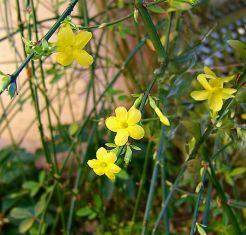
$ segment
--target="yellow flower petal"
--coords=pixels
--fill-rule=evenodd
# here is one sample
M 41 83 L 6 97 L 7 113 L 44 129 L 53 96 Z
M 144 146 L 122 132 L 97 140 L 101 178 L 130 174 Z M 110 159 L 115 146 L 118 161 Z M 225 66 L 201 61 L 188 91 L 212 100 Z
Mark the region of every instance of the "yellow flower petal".
M 91 160 L 90 160 L 86 163 L 92 168 L 97 168 L 99 166 L 99 162 L 95 159 Z
M 230 94 L 232 94 L 236 92 L 238 90 L 231 88 L 224 88 L 222 89 L 223 93 Z
M 222 99 L 228 99 L 233 97 L 235 96 L 231 95 L 237 91 L 236 89 L 228 88 L 222 88 L 221 91 Z
M 109 164 L 115 163 L 115 162 L 117 159 L 116 154 L 112 152 L 108 152 L 104 157 L 104 161 Z
M 210 75 L 215 78 L 218 77 L 216 75 L 209 67 L 205 66 L 204 69 L 204 73 L 208 75 Z
M 61 27 L 60 32 L 59 30 L 58 35 L 57 46 L 63 45 L 61 46 L 69 45 L 73 45 L 75 41 L 75 36 L 70 26 L 68 25 Z
M 105 174 L 105 169 L 101 167 L 95 169 L 93 169 L 96 174 L 100 176 L 104 174 Z
M 66 66 L 70 65 L 73 61 L 74 59 L 72 55 L 70 54 L 66 54 L 62 52 L 58 52 L 56 58 L 57 62 L 62 65 L 65 66 Z
M 106 169 L 105 174 L 110 180 L 114 181 L 115 179 L 115 175 L 108 170 L 107 171 Z
M 209 90 L 211 90 L 212 89 L 206 78 L 204 74 L 199 74 L 197 78 L 197 79 L 199 82 L 204 88 L 204 89 Z
M 86 45 L 91 39 L 92 37 L 92 33 L 90 32 L 84 31 L 80 31 L 75 37 L 75 43 L 74 43 L 77 48 L 79 49 L 83 49 Z
M 121 124 L 116 117 L 110 116 L 112 117 L 107 118 L 105 122 L 107 128 L 112 131 L 115 132 L 116 132 L 122 128 L 122 125 Z
M 223 105 L 223 102 L 221 94 L 215 93 L 216 94 L 212 94 L 212 96 L 208 99 L 208 103 L 211 110 L 212 109 L 214 111 L 220 111 Z
M 118 131 L 115 137 L 115 144 L 118 146 L 122 146 L 126 144 L 128 140 L 128 131 L 124 130 L 119 130 L 121 131 Z
M 115 164 L 109 164 L 108 166 L 108 170 L 112 173 L 116 174 L 120 172 L 121 170 L 121 168 Z
M 210 86 L 214 88 L 223 88 L 223 80 L 219 78 L 218 79 L 214 79 L 209 81 Z
M 201 90 L 203 91 L 194 91 L 190 93 L 192 94 L 190 94 L 193 99 L 197 101 L 200 101 L 208 99 L 210 95 L 210 92 L 206 90 Z
M 130 126 L 127 128 L 129 133 L 129 136 L 134 139 L 139 140 L 143 138 L 144 136 L 144 129 L 139 125 L 133 125 L 131 126 Z
M 105 158 L 106 153 L 107 155 L 107 150 L 105 148 L 101 147 L 97 150 L 96 154 L 96 158 L 101 161 L 103 161 Z
M 131 108 L 128 112 L 128 117 L 127 121 L 128 125 L 133 125 L 137 123 L 141 120 L 141 112 L 139 110 L 135 108 Z
M 115 110 L 115 112 L 117 119 L 123 122 L 126 122 L 127 121 L 127 117 L 128 113 L 126 109 L 127 108 L 120 106 L 122 107 L 117 107 Z
M 231 76 L 227 76 L 223 78 L 222 77 L 223 82 L 228 82 L 234 79 L 235 79 L 236 75 L 229 75 Z
M 78 63 L 83 67 L 86 68 L 90 66 L 93 62 L 93 57 L 87 53 L 87 52 L 83 50 L 79 51 L 80 50 L 75 50 L 73 53 L 74 58 L 77 62 Z

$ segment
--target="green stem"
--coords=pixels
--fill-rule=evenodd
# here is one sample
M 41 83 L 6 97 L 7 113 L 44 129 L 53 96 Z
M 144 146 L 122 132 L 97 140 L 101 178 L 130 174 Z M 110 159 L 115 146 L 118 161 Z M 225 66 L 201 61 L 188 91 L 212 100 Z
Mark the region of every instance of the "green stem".
M 79 169 L 76 177 L 75 184 L 73 190 L 74 194 L 76 195 L 78 192 L 79 187 L 81 180 L 82 173 L 83 168 L 82 167 L 85 162 L 86 162 L 88 154 L 89 149 L 91 146 L 92 141 L 93 143 L 94 135 L 95 131 L 97 126 L 94 124 L 93 128 L 88 140 L 87 148 L 83 155 L 82 160 L 80 163 Z M 71 201 L 69 212 L 67 227 L 67 235 L 70 235 L 71 233 L 73 217 L 76 204 L 76 197 L 74 196 Z
M 201 187 L 198 193 L 195 206 L 194 210 L 192 223 L 190 233 L 190 235 L 194 235 L 196 231 L 196 225 L 198 214 L 199 205 L 200 205 L 202 198 L 202 194 L 204 190 L 204 186 L 207 174 L 207 170 L 205 167 L 202 175 L 201 186 Z
M 156 181 L 158 176 L 158 172 L 159 166 L 161 162 L 161 158 L 163 153 L 164 146 L 165 132 L 165 128 L 163 125 L 161 131 L 161 136 L 157 153 L 156 160 L 154 166 L 153 175 L 152 173 L 151 183 L 148 195 L 147 202 L 145 210 L 144 219 L 143 223 L 142 230 L 141 234 L 144 235 L 147 233 L 147 228 L 149 217 L 150 211 L 152 204 L 155 189 Z
M 146 180 L 148 165 L 150 157 L 149 157 L 151 146 L 151 141 L 149 141 L 147 147 L 146 153 L 144 159 L 144 164 L 141 178 L 140 182 L 140 186 L 138 190 L 136 201 L 133 212 L 133 215 L 131 221 L 131 233 L 130 233 L 131 235 L 133 231 L 134 232 L 133 228 L 135 223 L 136 218 L 140 203 L 142 195 L 142 194 Z

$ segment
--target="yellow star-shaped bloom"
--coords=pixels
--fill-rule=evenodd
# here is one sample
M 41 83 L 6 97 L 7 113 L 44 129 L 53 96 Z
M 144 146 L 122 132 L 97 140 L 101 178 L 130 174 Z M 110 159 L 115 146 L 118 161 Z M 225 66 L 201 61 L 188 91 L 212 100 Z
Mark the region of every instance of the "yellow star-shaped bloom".
M 198 82 L 203 86 L 204 90 L 196 91 L 191 92 L 191 97 L 197 101 L 199 101 L 208 100 L 208 104 L 210 109 L 216 112 L 217 112 L 222 109 L 223 104 L 223 100 L 229 99 L 229 98 L 233 97 L 232 93 L 233 94 L 237 91 L 236 89 L 228 88 L 224 88 L 224 83 L 229 81 L 233 79 L 235 76 L 230 76 L 223 78 L 217 77 L 215 73 L 207 67 L 205 67 L 204 70 L 205 74 L 199 74 L 197 78 Z M 209 81 L 206 79 L 210 79 Z
M 116 154 L 112 152 L 108 152 L 105 148 L 102 147 L 98 149 L 96 153 L 96 159 L 89 160 L 87 163 L 93 170 L 95 173 L 96 174 L 100 176 L 105 174 L 110 180 L 115 180 L 115 174 L 119 173 L 121 170 L 121 168 L 115 164 L 115 163 L 117 159 Z
M 66 25 L 61 27 L 60 31 L 58 33 L 58 39 L 56 43 L 57 49 L 57 62 L 65 66 L 70 65 L 74 60 L 78 63 L 83 67 L 87 67 L 91 65 L 93 62 L 93 57 L 90 55 L 84 50 L 83 49 L 90 40 L 92 36 L 91 32 L 83 31 L 78 32 L 80 33 L 75 34 L 72 29 L 70 25 L 66 24 Z
M 118 146 L 122 146 L 126 144 L 128 140 L 129 136 L 130 137 L 137 140 L 142 139 L 144 136 L 144 130 L 141 126 L 137 124 L 141 119 L 141 112 L 137 109 L 133 107 L 128 112 L 125 107 L 116 107 L 115 112 L 116 116 L 112 116 L 108 118 L 107 118 L 105 123 L 108 129 L 112 131 L 117 133 L 115 137 L 115 144 Z

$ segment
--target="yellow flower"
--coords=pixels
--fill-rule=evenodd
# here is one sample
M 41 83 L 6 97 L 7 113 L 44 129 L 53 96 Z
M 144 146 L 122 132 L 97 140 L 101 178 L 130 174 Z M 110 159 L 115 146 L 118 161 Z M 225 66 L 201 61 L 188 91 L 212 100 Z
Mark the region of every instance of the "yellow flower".
M 242 113 L 244 114 L 241 114 L 241 118 L 244 120 L 246 120 L 246 113 Z
M 82 50 L 92 37 L 92 33 L 85 31 L 81 31 L 77 34 L 74 33 L 69 24 L 65 24 L 67 25 L 61 27 L 60 31 L 58 33 L 58 39 L 56 43 L 57 49 L 57 62 L 65 66 L 70 65 L 75 59 L 77 63 L 78 63 L 83 67 L 87 67 L 91 65 L 93 62 L 93 57 L 90 55 L 84 50 Z
M 118 146 L 122 146 L 126 144 L 129 136 L 134 139 L 138 140 L 143 138 L 144 136 L 144 130 L 141 126 L 137 124 L 141 119 L 141 112 L 133 106 L 128 112 L 125 107 L 116 107 L 115 112 L 116 116 L 112 116 L 108 118 L 107 118 L 105 123 L 108 129 L 112 131 L 117 133 L 115 137 L 115 144 Z
M 229 98 L 233 97 L 232 93 L 233 94 L 237 91 L 236 89 L 228 88 L 224 88 L 224 83 L 229 81 L 233 79 L 235 75 L 231 76 L 228 76 L 224 78 L 217 77 L 215 73 L 207 67 L 204 67 L 204 70 L 205 74 L 199 74 L 197 78 L 198 82 L 203 86 L 204 90 L 191 92 L 191 97 L 197 101 L 199 101 L 208 100 L 208 104 L 210 109 L 216 112 L 220 110 L 222 110 L 221 109 L 223 105 L 223 100 L 229 99 Z M 208 82 L 207 79 L 211 79 Z
M 157 115 L 162 123 L 167 126 L 170 126 L 170 123 L 168 119 L 161 111 L 158 107 L 157 108 L 156 106 L 154 110 Z
M 96 158 L 98 159 L 93 159 L 88 161 L 87 164 L 92 168 L 95 173 L 96 174 L 100 176 L 105 174 L 110 180 L 115 180 L 115 174 L 119 173 L 121 170 L 121 168 L 115 164 L 115 163 L 117 159 L 116 154 L 112 152 L 106 152 L 108 151 L 104 148 L 102 147 L 98 149 L 96 153 Z

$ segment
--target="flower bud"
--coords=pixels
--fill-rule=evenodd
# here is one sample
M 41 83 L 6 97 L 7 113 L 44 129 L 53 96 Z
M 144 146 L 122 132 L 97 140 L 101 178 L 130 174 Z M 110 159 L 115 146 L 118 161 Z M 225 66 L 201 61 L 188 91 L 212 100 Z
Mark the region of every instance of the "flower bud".
M 10 80 L 11 82 L 10 76 L 5 76 L 1 78 L 0 81 L 0 92 L 3 92 L 6 88 L 7 90 L 7 88 L 10 83 Z
M 140 104 L 142 100 L 143 96 L 143 94 L 141 94 L 135 101 L 132 107 L 137 108 L 138 108 L 138 107 Z
M 161 111 L 157 106 L 154 110 L 157 115 L 162 123 L 167 126 L 170 126 L 170 123 L 168 119 Z
M 161 111 L 157 106 L 153 98 L 149 96 L 149 103 L 152 109 L 154 109 L 155 112 L 159 118 L 162 123 L 167 126 L 170 126 L 170 123 L 168 119 Z

